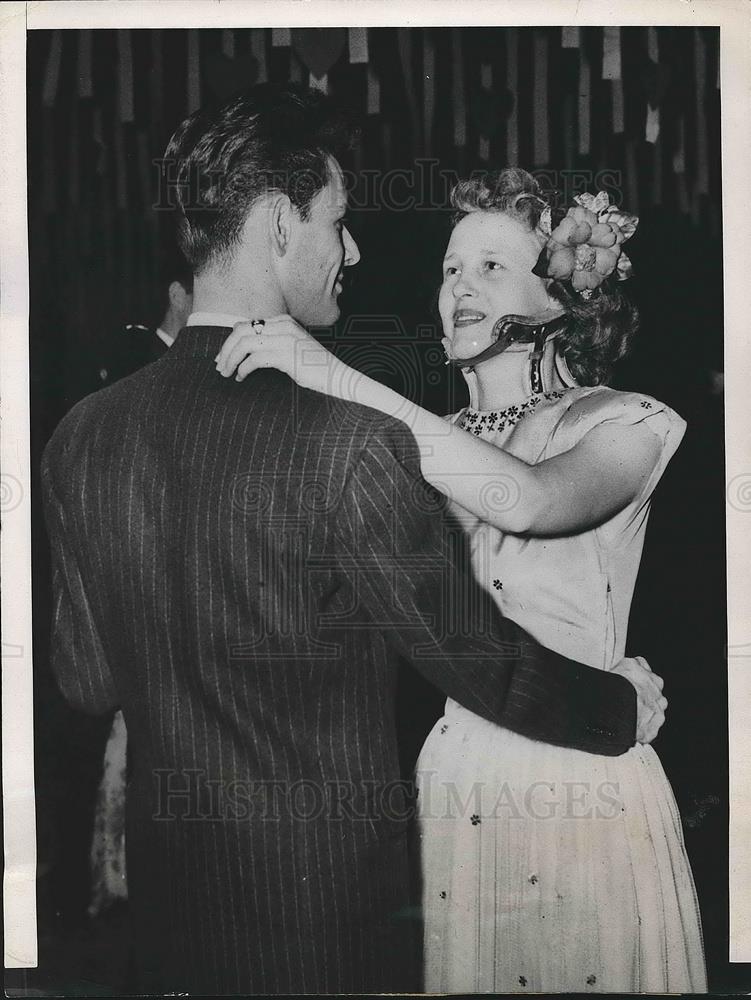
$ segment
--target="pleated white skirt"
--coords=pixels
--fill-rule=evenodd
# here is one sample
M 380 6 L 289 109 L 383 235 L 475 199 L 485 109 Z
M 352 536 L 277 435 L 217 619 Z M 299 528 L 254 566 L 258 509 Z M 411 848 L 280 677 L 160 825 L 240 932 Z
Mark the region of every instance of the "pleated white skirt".
M 425 989 L 429 992 L 703 992 L 707 989 L 699 910 L 674 796 L 657 756 L 650 747 L 638 746 L 619 757 L 598 756 L 538 743 L 498 727 L 450 702 L 425 744 L 418 765 L 425 932 Z

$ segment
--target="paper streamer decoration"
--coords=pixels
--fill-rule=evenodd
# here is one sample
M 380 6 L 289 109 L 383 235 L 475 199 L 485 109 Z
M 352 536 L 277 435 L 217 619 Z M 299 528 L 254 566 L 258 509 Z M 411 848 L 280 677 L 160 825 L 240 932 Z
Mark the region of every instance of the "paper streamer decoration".
M 321 80 L 329 72 L 342 56 L 346 42 L 346 34 L 344 28 L 294 28 L 291 33 L 291 40 L 293 48 L 306 68 L 316 79 Z
M 464 84 L 464 68 L 462 48 L 462 39 L 461 30 L 457 28 L 452 28 L 452 72 L 454 111 L 454 129 L 453 136 L 454 146 L 460 148 L 466 146 L 466 106 Z
M 482 86 L 474 93 L 469 107 L 471 118 L 477 132 L 482 136 L 491 139 L 498 133 L 501 127 L 508 117 L 514 105 L 513 95 L 505 88 L 501 89 L 497 88 L 492 89 Z
M 291 44 L 291 33 L 290 28 L 282 27 L 280 28 L 272 28 L 272 37 L 271 41 L 272 47 L 289 47 Z
M 78 96 L 85 99 L 93 97 L 92 66 L 92 31 L 88 29 L 81 29 L 78 33 L 78 55 L 77 62 Z
M 150 80 L 149 93 L 150 101 L 152 134 L 155 143 L 162 140 L 161 134 L 163 90 L 163 67 L 162 44 L 162 29 L 154 29 L 149 31 L 151 55 Z
M 69 198 L 69 204 L 76 208 L 79 204 L 79 132 L 78 107 L 77 103 L 72 103 L 70 120 L 68 178 Z
M 235 58 L 235 34 L 233 29 L 222 29 L 222 41 L 221 48 L 223 55 L 229 59 Z
M 380 114 L 380 82 L 372 64 L 368 64 L 367 77 L 367 115 Z
M 133 72 L 130 29 L 121 29 L 117 31 L 118 51 L 118 102 L 120 123 L 132 123 L 134 119 L 133 92 Z
M 561 41 L 562 48 L 579 48 L 580 36 L 580 28 L 577 26 L 564 26 L 561 30 L 562 34 Z
M 127 182 L 126 173 L 127 163 L 126 159 L 123 132 L 121 123 L 116 118 L 113 125 L 114 141 L 114 154 L 116 177 L 116 205 L 119 210 L 125 210 L 127 207 Z
M 133 281 L 134 238 L 134 213 L 126 212 L 125 216 L 119 220 L 118 228 L 121 236 L 121 254 L 120 258 L 121 264 L 121 279 L 119 291 L 120 301 L 123 305 L 129 296 Z
M 45 213 L 50 214 L 55 212 L 57 207 L 57 180 L 58 172 L 56 168 L 56 154 L 54 136 L 54 115 L 49 109 L 43 113 L 44 125 L 42 132 L 43 164 L 43 205 Z
M 635 144 L 633 140 L 629 139 L 626 143 L 626 176 L 627 198 L 628 211 L 633 214 L 639 215 L 639 198 L 637 165 Z
M 80 213 L 81 229 L 81 248 L 83 256 L 87 258 L 91 255 L 93 230 L 92 221 L 92 212 L 89 204 L 85 200 Z
M 623 83 L 620 78 L 612 81 L 611 87 L 612 107 L 612 130 L 614 134 L 622 134 L 625 128 L 624 119 L 624 98 Z
M 265 83 L 268 79 L 266 53 L 266 36 L 265 29 L 253 29 L 251 32 L 251 52 L 253 57 L 256 61 L 257 68 L 256 83 Z
M 536 32 L 534 36 L 534 137 L 533 154 L 535 167 L 548 164 L 549 156 L 548 129 L 549 125 L 548 112 L 548 40 L 544 33 Z
M 484 92 L 492 93 L 493 80 L 492 65 L 488 63 L 482 63 L 480 72 L 481 80 L 481 86 Z M 484 161 L 489 160 L 490 154 L 490 142 L 487 134 L 481 134 L 479 138 L 478 147 L 478 156 Z
M 432 135 L 434 118 L 435 96 L 435 49 L 432 34 L 425 29 L 422 33 L 423 57 L 423 130 L 425 155 L 430 155 L 432 147 Z
M 312 73 L 309 74 L 309 88 L 317 90 L 324 94 L 328 94 L 328 75 L 326 74 L 319 78 Z
M 415 88 L 412 69 L 412 36 L 410 30 L 405 28 L 398 28 L 397 33 L 398 49 L 405 86 L 410 117 L 410 140 L 413 159 L 417 155 L 420 144 L 420 117 L 415 92 Z
M 100 107 L 96 107 L 93 112 L 92 119 L 92 138 L 99 149 L 95 166 L 95 171 L 98 176 L 102 176 L 106 172 L 107 150 L 104 140 L 103 134 L 102 113 Z
M 672 165 L 675 174 L 685 174 L 685 120 L 682 115 L 678 121 L 678 126 L 677 130 L 678 134 L 676 148 L 673 157 Z
M 620 27 L 607 27 L 603 28 L 603 47 L 602 80 L 621 80 L 621 50 Z
M 692 194 L 691 203 L 691 218 L 694 225 L 698 226 L 701 221 L 702 196 L 698 189 L 698 185 L 695 181 Z
M 204 62 L 204 80 L 209 93 L 216 99 L 223 101 L 256 83 L 258 60 L 253 56 L 246 53 L 233 59 L 228 59 L 222 52 L 214 51 L 207 55 Z
M 349 57 L 350 64 L 367 64 L 369 60 L 367 27 L 350 27 L 348 30 L 349 35 L 348 39 Z
M 684 171 L 676 176 L 676 187 L 678 195 L 678 199 L 679 209 L 682 214 L 687 215 L 690 210 L 690 205 L 687 186 L 686 175 Z
M 696 190 L 699 194 L 708 194 L 709 188 L 708 143 L 705 99 L 706 79 L 706 51 L 700 30 L 694 27 L 695 70 L 696 78 Z
M 657 63 L 659 62 L 659 51 L 657 29 L 653 26 L 647 27 L 647 45 L 648 57 L 652 62 Z
M 508 91 L 514 96 L 514 102 L 513 107 L 508 117 L 506 125 L 506 164 L 512 166 L 518 164 L 519 158 L 518 127 L 518 102 L 516 98 L 518 90 L 518 37 L 516 28 L 508 28 L 506 34 L 506 82 Z
M 659 139 L 654 142 L 653 153 L 652 176 L 652 204 L 658 206 L 662 204 L 662 171 L 663 167 L 662 148 L 662 143 Z
M 389 169 L 391 164 L 391 139 L 391 124 L 385 117 L 381 123 L 381 145 L 383 153 L 383 161 L 385 169 Z
M 574 137 L 576 133 L 575 108 L 575 99 L 573 94 L 567 94 L 564 99 L 563 108 L 564 148 L 564 165 L 567 170 L 571 170 L 574 165 Z
M 578 98 L 579 130 L 578 153 L 583 156 L 588 155 L 590 151 L 590 101 L 591 71 L 589 61 L 584 50 L 580 48 L 579 65 Z
M 62 34 L 60 29 L 55 29 L 52 34 L 50 49 L 47 61 L 42 96 L 42 103 L 44 107 L 49 108 L 54 106 L 57 94 L 60 72 L 62 49 Z
M 189 115 L 197 110 L 201 104 L 200 81 L 200 55 L 198 30 L 190 28 L 187 33 L 187 108 Z
M 293 50 L 290 54 L 290 65 L 289 76 L 291 82 L 301 82 L 303 78 L 303 68 L 301 62 Z
M 653 107 L 649 103 L 647 109 L 647 113 L 645 134 L 645 138 L 648 143 L 656 143 L 660 133 L 660 111 L 658 107 Z
M 147 208 L 152 205 L 153 200 L 152 195 L 150 166 L 149 143 L 147 134 L 145 130 L 139 130 L 137 137 L 137 147 L 138 157 L 139 179 L 141 189 L 142 203 Z M 148 217 L 151 218 L 155 213 L 149 212 Z

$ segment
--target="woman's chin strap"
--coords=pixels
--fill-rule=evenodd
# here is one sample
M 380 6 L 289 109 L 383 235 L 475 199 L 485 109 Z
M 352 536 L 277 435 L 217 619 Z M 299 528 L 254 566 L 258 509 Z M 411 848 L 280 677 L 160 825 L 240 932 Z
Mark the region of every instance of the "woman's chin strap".
M 534 393 L 543 390 L 534 387 L 536 382 L 542 385 L 540 367 L 545 341 L 564 327 L 568 316 L 564 313 L 555 314 L 549 311 L 536 317 L 509 315 L 500 318 L 494 325 L 492 333 L 494 341 L 490 346 L 473 357 L 464 359 L 448 358 L 447 363 L 472 372 L 476 366 L 504 352 L 513 343 L 532 343 L 534 347 L 530 356 L 531 366 L 530 376 Z

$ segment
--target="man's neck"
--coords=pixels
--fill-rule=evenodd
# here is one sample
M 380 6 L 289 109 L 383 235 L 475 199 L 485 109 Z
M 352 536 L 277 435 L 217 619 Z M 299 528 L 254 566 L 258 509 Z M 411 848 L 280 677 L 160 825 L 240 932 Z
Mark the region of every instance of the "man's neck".
M 181 317 L 176 316 L 172 308 L 168 308 L 158 326 L 165 333 L 174 340 L 178 335 L 184 324 Z
M 283 298 L 264 276 L 249 276 L 241 288 L 210 278 L 195 278 L 192 312 L 213 313 L 246 316 L 252 319 L 265 319 L 284 313 L 286 308 Z

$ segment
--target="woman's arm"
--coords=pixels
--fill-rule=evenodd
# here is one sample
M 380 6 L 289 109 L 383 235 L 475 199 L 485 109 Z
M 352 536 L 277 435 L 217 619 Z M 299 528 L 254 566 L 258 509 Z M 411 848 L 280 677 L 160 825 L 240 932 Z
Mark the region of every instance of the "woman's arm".
M 450 423 L 337 359 L 288 316 L 269 319 L 260 335 L 247 324 L 238 324 L 218 355 L 217 369 L 227 377 L 237 370 L 236 379 L 241 381 L 257 368 L 271 367 L 286 372 L 302 386 L 377 409 L 408 424 L 418 442 L 423 477 L 459 507 L 505 532 L 529 535 L 554 535 L 580 532 L 605 521 L 627 506 L 639 493 L 659 459 L 660 440 L 643 424 L 625 425 L 606 423 L 594 428 L 571 450 L 532 466 Z

